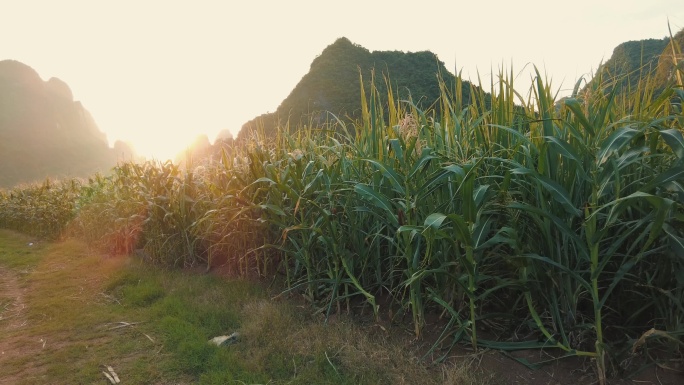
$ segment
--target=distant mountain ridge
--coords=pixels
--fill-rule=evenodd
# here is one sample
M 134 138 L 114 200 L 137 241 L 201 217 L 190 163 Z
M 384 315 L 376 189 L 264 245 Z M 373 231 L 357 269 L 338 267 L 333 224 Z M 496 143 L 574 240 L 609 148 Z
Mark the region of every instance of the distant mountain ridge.
M 634 89 L 640 80 L 652 75 L 656 92 L 663 90 L 669 83 L 675 81 L 675 68 L 678 62 L 684 59 L 681 53 L 684 46 L 684 28 L 674 35 L 672 39 L 668 36 L 661 39 L 648 39 L 636 41 L 629 41 L 622 43 L 615 48 L 610 58 L 598 68 L 597 73 L 606 79 L 612 81 L 618 92 L 626 92 L 630 89 Z M 679 52 L 675 58 L 673 52 Z M 672 42 L 676 45 L 673 50 Z
M 324 49 L 322 53 L 312 61 L 309 72 L 305 74 L 289 95 L 280 105 L 275 112 L 261 115 L 244 124 L 236 139 L 244 139 L 248 132 L 261 126 L 267 135 L 273 133 L 278 125 L 283 126 L 289 123 L 290 127 L 295 128 L 302 125 L 319 124 L 328 118 L 327 111 L 342 119 L 347 117 L 358 118 L 361 113 L 360 85 L 359 76 L 361 71 L 366 92 L 370 89 L 371 71 L 375 70 L 375 84 L 382 95 L 386 95 L 386 86 L 383 76 L 388 76 L 394 94 L 398 94 L 400 99 L 412 99 L 420 108 L 426 108 L 436 102 L 441 95 L 437 75 L 440 74 L 448 86 L 454 84 L 454 75 L 450 73 L 434 53 L 427 51 L 406 53 L 398 51 L 371 51 L 342 37 Z M 470 83 L 464 81 L 463 88 L 464 103 L 467 103 L 470 95 Z
M 437 73 L 449 87 L 454 83 L 455 76 L 449 72 L 435 54 L 429 52 L 371 51 L 342 37 L 326 48 L 311 64 L 310 69 L 280 105 L 275 112 L 263 114 L 244 124 L 237 137 L 238 141 L 244 139 L 251 130 L 262 129 L 267 136 L 274 134 L 277 127 L 296 128 L 305 125 L 317 125 L 329 118 L 328 111 L 340 118 L 360 118 L 360 93 L 359 70 L 362 74 L 366 93 L 370 89 L 371 71 L 375 70 L 375 84 L 382 95 L 387 95 L 384 76 L 388 76 L 394 94 L 399 94 L 398 100 L 410 98 L 422 108 L 427 108 L 440 97 Z M 676 80 L 676 66 L 684 62 L 684 28 L 671 37 L 624 42 L 615 48 L 612 55 L 597 71 L 611 86 L 607 91 L 616 86 L 618 92 L 627 92 L 634 89 L 641 79 L 651 75 L 656 94 Z M 464 81 L 461 94 L 464 105 L 469 103 L 471 83 Z M 600 76 L 595 76 L 585 87 L 590 87 Z
M 130 158 L 134 153 L 125 143 L 117 142 L 114 148 L 110 148 L 105 134 L 99 130 L 92 116 L 79 101 L 74 101 L 72 91 L 66 83 L 56 77 L 44 82 L 35 70 L 26 64 L 12 60 L 2 60 L 0 64 L 0 187 L 10 187 L 18 183 L 37 181 L 50 177 L 74 176 L 87 177 L 98 171 L 107 171 L 122 157 Z

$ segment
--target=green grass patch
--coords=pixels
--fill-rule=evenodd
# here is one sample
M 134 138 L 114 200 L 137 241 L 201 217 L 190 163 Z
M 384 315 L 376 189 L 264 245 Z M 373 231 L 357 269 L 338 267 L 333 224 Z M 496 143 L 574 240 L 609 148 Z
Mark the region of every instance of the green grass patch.
M 3 239 L 0 243 L 0 257 L 2 261 L 2 265 L 14 269 L 21 269 L 35 265 L 40 259 L 41 252 L 44 248 L 45 242 L 37 242 L 35 238 L 31 237 L 8 230 L 0 229 L 0 239 Z
M 25 321 L 24 325 L 10 329 L 2 323 L 0 347 L 5 353 L 0 358 L 0 382 L 23 384 L 44 383 L 90 384 L 106 382 L 103 365 L 112 366 L 124 384 L 172 383 L 227 384 L 367 384 L 442 383 L 444 374 L 419 362 L 406 346 L 388 341 L 385 335 L 372 336 L 350 322 L 341 320 L 325 324 L 309 310 L 287 300 L 271 300 L 269 291 L 260 284 L 243 280 L 229 280 L 210 275 L 154 268 L 127 257 L 108 258 L 89 252 L 83 243 L 72 240 L 42 245 L 28 249 L 29 238 L 3 230 L 0 234 L 0 265 L 15 275 L 22 290 L 25 309 L 20 315 Z M 220 347 L 207 343 L 212 337 L 239 332 L 238 343 Z M 471 378 L 461 375 L 462 383 L 474 383 Z

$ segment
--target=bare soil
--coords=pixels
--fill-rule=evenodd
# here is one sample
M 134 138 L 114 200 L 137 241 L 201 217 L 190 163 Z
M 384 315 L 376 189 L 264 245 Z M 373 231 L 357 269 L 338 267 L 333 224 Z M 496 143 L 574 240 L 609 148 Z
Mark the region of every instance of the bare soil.
M 7 268 L 0 266 L 0 368 L 6 367 L 5 363 L 12 360 L 34 356 L 42 348 L 41 341 L 28 341 L 22 332 L 28 328 L 27 307 L 25 300 L 24 290 L 20 285 L 17 273 Z M 18 373 L 10 374 L 4 373 L 0 380 L 0 384 L 13 384 L 31 374 L 24 371 Z
M 26 307 L 23 293 L 19 285 L 17 275 L 7 268 L 0 266 L 0 306 L 0 334 L 6 335 L 11 331 L 19 329 L 25 326 L 27 322 L 25 316 Z M 4 346 L 4 341 L 0 339 L 0 347 Z
M 468 368 L 478 373 L 483 378 L 492 379 L 492 384 L 501 385 L 589 385 L 598 384 L 594 361 L 590 358 L 573 356 L 554 360 L 560 353 L 557 349 L 541 350 L 521 350 L 504 353 L 496 350 L 482 349 L 476 352 L 471 347 L 464 344 L 458 344 L 450 351 L 445 363 L 469 362 Z M 447 322 L 436 314 L 427 314 L 425 327 L 421 338 L 417 340 L 413 334 L 410 314 L 402 317 L 392 317 L 397 311 L 397 306 L 387 297 L 381 296 L 375 298 L 386 311 L 381 313 L 378 322 L 374 319 L 367 305 L 362 301 L 356 301 L 350 312 L 350 316 L 365 326 L 369 333 L 377 333 L 381 329 L 389 339 L 396 339 L 397 343 L 412 347 L 417 356 L 424 357 L 441 333 Z M 646 367 L 639 372 L 627 378 L 610 377 L 607 382 L 610 385 L 684 385 L 684 372 L 678 362 L 668 367 L 653 364 L 645 366 L 647 359 L 643 356 L 643 352 L 638 352 L 631 358 L 637 368 L 640 364 Z M 445 352 L 433 354 L 425 358 L 427 365 Z M 519 361 L 525 361 L 531 364 L 543 364 L 537 369 L 531 369 Z M 491 336 L 486 336 L 490 339 L 496 339 Z M 394 308 L 394 312 L 386 310 Z

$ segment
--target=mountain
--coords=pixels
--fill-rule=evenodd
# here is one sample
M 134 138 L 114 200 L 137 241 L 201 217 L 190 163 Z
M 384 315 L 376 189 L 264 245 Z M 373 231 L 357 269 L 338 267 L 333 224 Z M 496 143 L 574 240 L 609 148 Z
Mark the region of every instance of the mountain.
M 327 47 L 311 64 L 310 69 L 281 104 L 275 112 L 261 115 L 244 124 L 236 139 L 244 139 L 251 130 L 262 127 L 266 135 L 272 134 L 278 126 L 297 127 L 303 125 L 321 124 L 329 118 L 328 111 L 343 119 L 360 119 L 361 109 L 359 70 L 363 77 L 365 92 L 369 90 L 373 71 L 375 71 L 375 83 L 382 97 L 387 95 L 384 77 L 388 77 L 395 98 L 406 100 L 410 97 L 419 107 L 424 109 L 432 105 L 440 96 L 438 73 L 448 85 L 454 84 L 454 77 L 434 54 L 428 51 L 409 53 L 394 51 L 371 51 L 342 37 Z M 470 84 L 464 81 L 463 88 L 464 103 L 467 103 L 470 93 Z
M 684 72 L 684 28 L 670 39 L 668 40 L 667 44 L 659 58 L 655 73 L 655 82 L 662 87 L 669 82 L 677 81 L 681 84 L 682 79 L 677 79 L 676 70 L 678 66 L 680 70 L 680 74 Z
M 110 148 L 105 134 L 99 130 L 93 118 L 79 101 L 74 101 L 72 91 L 66 83 L 56 77 L 44 82 L 35 70 L 26 64 L 12 60 L 2 60 L 0 64 L 0 187 L 10 187 L 23 182 L 39 181 L 47 177 L 78 176 L 86 177 L 98 171 L 107 171 L 122 157 L 129 159 L 133 156 L 131 148 L 122 142 L 115 143 L 114 148 Z
M 617 92 L 629 92 L 630 89 L 634 90 L 640 80 L 652 75 L 656 94 L 663 90 L 669 83 L 676 80 L 676 62 L 675 58 L 682 60 L 682 48 L 684 48 L 684 28 L 671 38 L 669 36 L 661 39 L 648 39 L 636 41 L 628 41 L 617 46 L 609 60 L 602 64 L 597 72 L 604 80 L 608 79 L 614 85 L 606 90 L 611 91 L 613 87 L 617 87 Z M 594 80 L 590 81 L 588 86 L 592 86 L 598 77 L 597 75 Z M 672 52 L 678 52 L 675 57 Z

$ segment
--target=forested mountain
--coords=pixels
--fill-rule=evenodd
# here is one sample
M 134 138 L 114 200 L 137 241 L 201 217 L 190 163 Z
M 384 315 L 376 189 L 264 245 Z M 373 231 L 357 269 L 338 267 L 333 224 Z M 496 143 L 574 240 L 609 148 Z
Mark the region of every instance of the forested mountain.
M 243 139 L 249 131 L 262 125 L 266 134 L 273 133 L 278 123 L 282 126 L 288 124 L 294 128 L 302 125 L 319 124 L 329 118 L 328 111 L 342 119 L 359 118 L 361 113 L 360 85 L 359 76 L 361 71 L 366 93 L 370 90 L 371 72 L 375 71 L 375 84 L 382 95 L 386 95 L 386 87 L 385 76 L 389 79 L 394 96 L 405 100 L 411 98 L 420 108 L 427 108 L 438 100 L 440 93 L 438 81 L 438 73 L 442 76 L 447 85 L 453 85 L 454 77 L 434 54 L 428 51 L 409 53 L 394 51 L 371 51 L 361 46 L 353 43 L 346 38 L 339 38 L 314 59 L 309 70 L 275 112 L 262 115 L 246 123 L 238 135 L 237 139 Z M 464 103 L 467 103 L 470 93 L 470 84 L 464 81 L 463 88 Z
M 684 28 L 675 35 L 672 40 L 668 39 L 667 44 L 659 58 L 655 74 L 655 80 L 660 87 L 661 87 L 670 82 L 678 81 L 676 79 L 676 67 L 679 66 L 680 70 L 684 72 Z
M 644 79 L 648 76 L 654 76 L 656 93 L 664 88 L 668 83 L 674 81 L 676 60 L 672 60 L 677 57 L 680 62 L 683 58 L 681 53 L 684 46 L 684 28 L 671 38 L 669 36 L 661 39 L 649 39 L 637 41 L 630 41 L 620 44 L 615 48 L 611 57 L 599 67 L 597 74 L 612 81 L 618 92 L 628 92 L 635 89 L 640 79 Z M 676 46 L 671 45 L 671 39 Z M 607 91 L 613 90 L 611 86 Z M 672 52 L 677 52 L 676 56 Z
M 437 101 L 440 95 L 437 74 L 441 75 L 448 87 L 454 83 L 454 76 L 434 54 L 428 51 L 411 53 L 396 51 L 371 51 L 344 38 L 339 38 L 314 59 L 309 70 L 275 112 L 261 115 L 244 124 L 236 139 L 241 140 L 252 130 L 262 128 L 267 136 L 273 133 L 277 126 L 294 128 L 321 124 L 330 118 L 329 112 L 344 120 L 359 119 L 361 112 L 359 73 L 362 75 L 366 94 L 370 88 L 371 72 L 375 71 L 375 84 L 382 95 L 386 95 L 386 79 L 388 79 L 396 99 L 411 99 L 423 110 Z M 613 84 L 607 91 L 616 86 L 619 93 L 633 91 L 640 79 L 653 75 L 654 87 L 657 93 L 674 79 L 677 60 L 673 60 L 676 54 L 681 62 L 684 43 L 684 28 L 672 38 L 676 45 L 673 50 L 670 37 L 625 42 L 616 47 L 612 55 L 597 71 L 604 79 L 608 77 L 612 81 L 602 84 Z M 471 84 L 463 82 L 463 102 L 468 104 Z
M 20 62 L 12 60 L 0 61 L 0 187 L 10 187 L 18 183 L 36 181 L 47 177 L 74 176 L 88 176 L 98 171 L 106 171 L 116 164 L 118 158 L 125 157 L 129 160 L 133 153 L 125 143 L 117 142 L 113 148 L 109 147 L 105 134 L 100 131 L 91 115 L 79 101 L 74 101 L 71 90 L 67 84 L 55 77 L 44 82 L 35 70 Z

